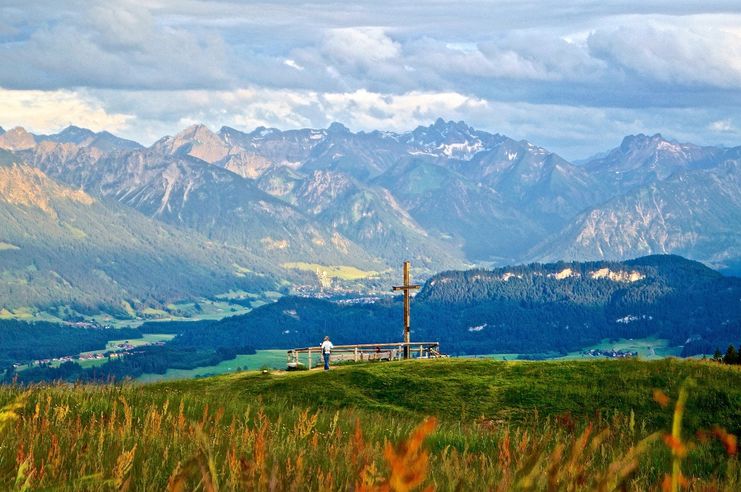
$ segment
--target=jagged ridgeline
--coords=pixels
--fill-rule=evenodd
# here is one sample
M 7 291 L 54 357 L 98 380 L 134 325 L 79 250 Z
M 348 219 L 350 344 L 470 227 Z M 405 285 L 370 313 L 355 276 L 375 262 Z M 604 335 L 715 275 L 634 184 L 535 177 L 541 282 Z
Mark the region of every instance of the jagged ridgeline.
M 17 128 L 0 136 L 0 148 L 11 149 L 53 178 L 97 196 L 110 197 L 160 221 L 181 226 L 229 244 L 248 247 L 254 253 L 277 264 L 302 262 L 354 266 L 366 271 L 380 271 L 406 258 L 430 273 L 481 261 L 502 265 L 532 261 L 622 259 L 657 253 L 676 253 L 728 271 L 738 268 L 741 248 L 741 188 L 738 169 L 741 148 L 704 147 L 672 141 L 657 134 L 627 136 L 619 147 L 578 166 L 533 143 L 474 129 L 464 123 L 438 120 L 432 125 L 403 133 L 375 131 L 354 133 L 338 123 L 326 129 L 279 130 L 262 127 L 248 133 L 224 126 L 216 133 L 199 124 L 172 136 L 164 137 L 147 148 L 108 134 L 71 127 L 56 135 L 33 135 Z
M 453 354 L 509 353 L 554 356 L 577 350 L 606 338 L 638 338 L 651 336 L 670 340 L 671 345 L 683 347 L 683 355 L 710 353 L 717 347 L 739 342 L 741 334 L 741 278 L 724 276 L 699 263 L 674 256 L 652 256 L 624 262 L 603 262 L 536 264 L 490 270 L 451 271 L 436 275 L 429 279 L 412 303 L 412 340 L 440 341 L 445 352 Z M 397 299 L 368 304 L 351 304 L 293 297 L 287 297 L 242 316 L 229 318 L 179 336 L 174 343 L 196 346 L 217 346 L 248 345 L 257 348 L 287 348 L 315 344 L 328 333 L 335 343 L 363 343 L 399 341 L 401 334 L 401 304 Z

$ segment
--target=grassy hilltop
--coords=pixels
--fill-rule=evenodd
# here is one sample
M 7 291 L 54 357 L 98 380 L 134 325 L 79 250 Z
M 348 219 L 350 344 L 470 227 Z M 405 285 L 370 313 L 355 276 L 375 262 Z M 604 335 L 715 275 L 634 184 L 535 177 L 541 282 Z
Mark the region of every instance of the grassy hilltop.
M 285 490 L 412 490 L 434 485 L 438 490 L 521 490 L 611 489 L 646 490 L 660 487 L 672 469 L 672 456 L 677 458 L 684 476 L 676 478 L 694 489 L 734 490 L 741 482 L 733 435 L 741 432 L 741 372 L 737 368 L 701 362 L 670 360 L 652 361 L 499 362 L 484 360 L 447 360 L 351 365 L 324 372 L 271 373 L 247 372 L 205 379 L 142 385 L 4 387 L 0 390 L 0 489 L 141 490 Z M 677 395 L 690 377 L 680 439 L 669 438 Z

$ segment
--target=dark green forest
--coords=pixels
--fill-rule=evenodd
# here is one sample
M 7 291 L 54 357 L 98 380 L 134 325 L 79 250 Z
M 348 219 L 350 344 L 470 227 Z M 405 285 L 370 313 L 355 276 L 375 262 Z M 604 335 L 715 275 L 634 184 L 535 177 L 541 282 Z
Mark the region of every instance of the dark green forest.
M 14 363 L 25 363 L 35 360 L 52 358 L 105 348 L 108 341 L 126 338 L 132 339 L 141 338 L 141 332 L 136 329 L 121 329 L 83 328 L 67 325 L 43 322 L 28 323 L 14 320 L 0 320 L 0 368 L 5 369 Z
M 82 368 L 78 363 L 70 361 L 64 363 L 57 367 L 44 366 L 31 368 L 18 373 L 16 380 L 25 383 L 33 383 L 43 381 L 91 381 L 104 382 L 138 377 L 146 373 L 163 374 L 169 369 L 190 369 L 217 364 L 222 361 L 235 358 L 237 354 L 246 354 L 255 353 L 253 348 L 240 346 L 228 348 L 222 347 L 215 349 L 200 349 L 167 344 L 163 346 L 148 346 L 139 348 L 133 353 L 124 357 L 110 359 L 101 366 L 89 368 Z M 10 379 L 6 373 L 6 382 Z

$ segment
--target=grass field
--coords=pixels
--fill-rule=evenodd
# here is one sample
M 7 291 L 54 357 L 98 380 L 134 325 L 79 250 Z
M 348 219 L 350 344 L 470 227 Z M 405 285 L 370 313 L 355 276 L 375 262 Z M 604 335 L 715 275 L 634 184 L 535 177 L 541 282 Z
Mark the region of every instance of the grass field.
M 571 352 L 564 356 L 560 357 L 555 357 L 551 360 L 577 360 L 593 358 L 582 353 L 591 350 L 616 350 L 633 352 L 637 352 L 640 358 L 646 360 L 655 360 L 672 356 L 679 356 L 681 352 L 681 347 L 670 346 L 668 340 L 651 337 L 639 339 L 618 339 L 613 341 L 609 339 L 603 339 L 600 343 L 582 348 L 582 350 Z M 520 354 L 512 353 L 500 353 L 498 354 L 488 354 L 474 356 L 477 358 L 487 358 L 497 360 L 516 360 Z
M 286 367 L 286 350 L 258 350 L 255 354 L 239 355 L 234 359 L 223 361 L 217 365 L 196 368 L 188 370 L 180 369 L 168 369 L 165 374 L 145 374 L 136 379 L 140 382 L 147 382 L 202 377 L 208 375 L 215 375 L 233 372 L 240 370 L 257 370 L 264 367 L 272 369 L 282 369 Z
M 203 379 L 151 384 L 72 386 L 0 387 L 0 489 L 7 490 L 501 490 L 662 490 L 671 490 L 672 479 L 692 490 L 739 490 L 741 476 L 733 433 L 741 432 L 741 370 L 698 360 L 522 362 L 451 359 L 351 365 L 330 370 L 264 374 L 248 372 Z M 684 392 L 687 404 L 675 404 Z
M 162 341 L 169 341 L 176 335 L 168 334 L 143 334 L 142 338 L 136 339 L 119 340 L 109 341 L 104 349 L 83 352 L 79 354 L 69 354 L 72 355 L 79 355 L 102 354 L 109 351 L 116 351 L 118 344 L 127 343 L 135 347 Z M 101 359 L 78 359 L 74 361 L 83 368 L 96 367 L 108 362 L 106 357 Z M 52 367 L 58 367 L 62 362 L 56 361 L 49 364 Z M 22 365 L 17 368 L 18 371 L 22 371 L 28 368 L 28 365 Z
M 638 356 L 644 359 L 650 360 L 657 359 L 669 356 L 678 356 L 681 352 L 681 347 L 674 347 L 669 345 L 668 340 L 651 337 L 640 339 L 619 339 L 615 341 L 604 339 L 601 343 L 587 347 L 583 350 L 587 351 L 591 349 L 600 350 L 617 350 L 634 352 L 638 352 Z M 569 354 L 566 358 L 582 358 L 581 350 Z
M 280 265 L 284 268 L 301 270 L 314 272 L 321 271 L 329 277 L 344 280 L 358 280 L 378 276 L 380 272 L 372 271 L 364 271 L 352 266 L 340 265 L 341 266 L 324 265 L 312 263 L 298 262 L 291 262 Z

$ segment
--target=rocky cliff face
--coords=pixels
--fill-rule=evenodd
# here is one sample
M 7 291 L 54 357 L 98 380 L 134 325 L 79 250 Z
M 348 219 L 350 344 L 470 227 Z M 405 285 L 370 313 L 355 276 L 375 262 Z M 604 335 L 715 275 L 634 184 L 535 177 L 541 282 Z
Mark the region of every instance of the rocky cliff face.
M 591 160 L 585 164 L 585 169 L 592 175 L 609 186 L 613 195 L 628 191 L 636 187 L 663 180 L 678 172 L 711 167 L 719 162 L 726 150 L 720 148 L 706 147 L 666 140 L 660 133 L 650 136 L 640 134 L 625 137 L 620 146 L 612 150 L 604 157 Z
M 36 140 L 33 135 L 29 133 L 24 129 L 20 127 L 17 127 L 0 134 L 0 149 L 3 149 L 13 151 L 23 150 L 32 148 L 36 144 Z
M 699 170 L 682 172 L 671 176 L 662 181 L 652 183 L 599 205 L 581 214 L 560 233 L 532 250 L 532 259 L 543 260 L 569 258 L 596 259 L 619 259 L 655 253 L 671 253 L 692 257 L 702 257 L 706 263 L 722 269 L 736 269 L 741 248 L 741 161 L 729 160 L 717 167 L 706 171 Z

